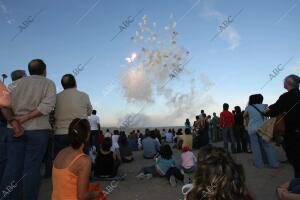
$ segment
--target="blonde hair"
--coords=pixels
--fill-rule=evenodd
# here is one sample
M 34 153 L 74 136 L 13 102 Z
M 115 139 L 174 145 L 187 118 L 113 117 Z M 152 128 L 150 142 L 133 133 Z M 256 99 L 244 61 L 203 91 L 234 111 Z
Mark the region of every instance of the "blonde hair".
M 201 149 L 198 154 L 198 168 L 195 174 L 194 179 L 194 186 L 186 198 L 189 200 L 249 200 L 253 199 L 249 195 L 246 188 L 245 183 L 245 178 L 243 168 L 241 165 L 235 163 L 230 154 L 223 149 L 216 147 L 208 146 Z

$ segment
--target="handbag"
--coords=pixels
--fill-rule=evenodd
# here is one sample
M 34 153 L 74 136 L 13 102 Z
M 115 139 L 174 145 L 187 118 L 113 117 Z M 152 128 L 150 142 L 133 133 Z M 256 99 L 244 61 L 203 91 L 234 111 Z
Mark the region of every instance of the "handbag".
M 283 136 L 285 132 L 285 123 L 284 118 L 285 114 L 281 114 L 279 115 L 271 118 L 265 121 L 258 130 L 258 134 L 266 141 L 269 142 L 273 140 L 277 145 L 278 145 L 282 144 L 283 140 Z M 264 120 L 264 113 L 259 110 L 256 106 L 252 105 L 261 115 Z

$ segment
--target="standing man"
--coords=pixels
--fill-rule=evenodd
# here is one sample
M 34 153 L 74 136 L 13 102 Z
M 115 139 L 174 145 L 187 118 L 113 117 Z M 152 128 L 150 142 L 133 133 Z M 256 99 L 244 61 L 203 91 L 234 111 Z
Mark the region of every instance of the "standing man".
M 77 84 L 75 78 L 72 74 L 67 74 L 62 77 L 61 82 L 62 86 L 64 89 L 63 91 L 57 94 L 56 101 L 56 105 L 54 117 L 55 119 L 55 123 L 54 146 L 54 160 L 58 152 L 69 145 L 68 131 L 70 123 L 76 118 L 84 119 L 88 119 L 92 112 L 92 106 L 89 97 L 86 93 L 77 90 Z
M 283 118 L 280 120 L 284 120 L 285 124 L 285 128 L 284 141 L 283 145 L 286 151 L 287 156 L 294 169 L 295 178 L 300 178 L 300 122 L 299 117 L 300 119 L 300 90 L 299 92 L 300 77 L 296 75 L 288 75 L 284 80 L 284 88 L 288 91 L 281 95 L 277 101 L 273 105 L 269 106 L 269 110 L 265 113 L 272 117 L 278 116 L 279 114 L 283 114 Z
M 236 153 L 236 144 L 234 136 L 233 128 L 234 122 L 234 117 L 232 113 L 228 111 L 229 109 L 229 105 L 226 103 L 224 103 L 223 106 L 223 112 L 220 113 L 220 127 L 222 128 L 222 132 L 224 143 L 224 147 L 227 152 L 228 150 L 228 143 L 230 138 L 231 144 L 231 151 L 232 153 Z
M 11 106 L 11 110 L 5 110 L 5 116 L 8 122 L 9 134 L 7 145 L 7 150 L 9 153 L 3 177 L 1 183 L 0 191 L 6 191 L 7 186 L 13 183 L 18 187 L 17 182 L 23 180 L 23 185 L 22 192 L 24 200 L 36 200 L 38 195 L 40 179 L 40 167 L 47 148 L 49 134 L 51 127 L 49 123 L 49 114 L 55 105 L 56 97 L 56 90 L 54 82 L 46 78 L 46 64 L 40 59 L 34 59 L 28 65 L 28 69 L 30 76 L 22 78 L 11 92 L 11 97 L 12 101 Z M 14 188 L 5 198 L 16 200 L 19 199 L 18 195 L 19 191 L 18 188 Z
M 98 111 L 94 110 L 92 111 L 92 115 L 88 117 L 90 123 L 91 129 L 90 146 L 95 146 L 98 151 L 99 149 L 99 141 L 98 141 L 100 129 L 101 128 L 100 125 L 100 121 L 99 116 L 95 115 L 98 113 L 96 112 Z
M 214 111 L 212 121 L 212 125 L 213 131 L 212 129 L 213 135 L 212 133 L 213 137 L 213 141 L 216 141 L 214 142 L 221 140 L 220 133 L 220 119 L 216 114 Z

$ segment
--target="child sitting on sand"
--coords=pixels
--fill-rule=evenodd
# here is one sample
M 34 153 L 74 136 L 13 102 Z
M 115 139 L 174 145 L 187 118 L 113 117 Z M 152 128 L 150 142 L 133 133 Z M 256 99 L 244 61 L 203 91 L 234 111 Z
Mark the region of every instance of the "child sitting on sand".
M 184 147 L 182 148 L 181 161 L 181 166 L 185 173 L 191 173 L 195 171 L 196 167 L 196 160 L 197 160 L 195 156 L 189 147 Z
M 236 164 L 231 155 L 222 148 L 210 146 L 206 146 L 201 148 L 198 155 L 198 167 L 194 177 L 193 184 L 185 185 L 182 189 L 182 191 L 185 196 L 185 200 L 210 200 L 214 199 L 221 200 L 255 200 L 249 193 L 246 186 L 245 180 L 245 176 L 243 168 L 241 164 Z
M 177 167 L 176 162 L 174 158 L 173 153 L 170 146 L 168 145 L 162 145 L 160 149 L 159 155 L 155 160 L 155 164 L 151 166 L 142 168 L 140 173 L 137 176 L 138 179 L 145 179 L 143 178 L 149 179 L 153 177 L 166 177 L 169 181 L 170 183 L 173 187 L 177 185 L 176 179 L 178 179 L 182 181 L 184 180 L 184 175 Z

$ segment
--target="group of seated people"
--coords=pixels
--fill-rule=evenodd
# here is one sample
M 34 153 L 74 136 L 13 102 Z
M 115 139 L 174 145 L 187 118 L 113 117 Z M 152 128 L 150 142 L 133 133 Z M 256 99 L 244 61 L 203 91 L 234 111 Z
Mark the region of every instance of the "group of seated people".
M 186 184 L 183 188 L 186 199 L 191 200 L 202 199 L 239 199 L 250 200 L 254 199 L 249 194 L 245 185 L 245 178 L 242 166 L 235 163 L 230 154 L 221 148 L 213 147 L 209 145 L 200 149 L 197 160 L 189 147 L 182 147 L 181 161 L 178 165 L 171 148 L 169 144 L 163 144 L 157 147 L 157 151 L 154 157 L 154 165 L 147 167 L 143 167 L 137 177 L 140 179 L 155 177 L 165 177 L 169 180 L 171 185 L 175 186 L 178 180 L 182 181 Z M 80 119 L 76 118 L 70 124 L 68 133 L 70 140 L 70 145 L 59 152 L 53 163 L 53 177 L 52 175 L 53 186 L 52 199 L 105 199 L 105 195 L 100 188 L 91 190 L 93 183 L 89 183 L 92 170 L 95 176 L 100 177 L 104 175 L 116 175 L 120 162 L 116 161 L 120 159 L 116 149 L 113 149 L 113 143 L 111 137 L 105 137 L 103 143 L 100 145 L 95 162 L 94 167 L 90 158 L 84 152 L 85 146 L 88 144 L 90 128 L 89 122 L 85 119 Z M 118 138 L 119 144 L 123 144 L 128 145 L 122 132 Z M 185 173 L 196 172 L 192 180 L 185 180 Z M 146 136 L 142 142 L 147 141 L 147 138 L 154 139 Z M 209 186 L 214 189 L 209 191 Z M 150 131 L 150 135 L 154 133 L 154 131 Z M 160 144 L 155 138 L 156 144 Z M 119 146 L 119 150 L 121 153 L 121 146 Z

